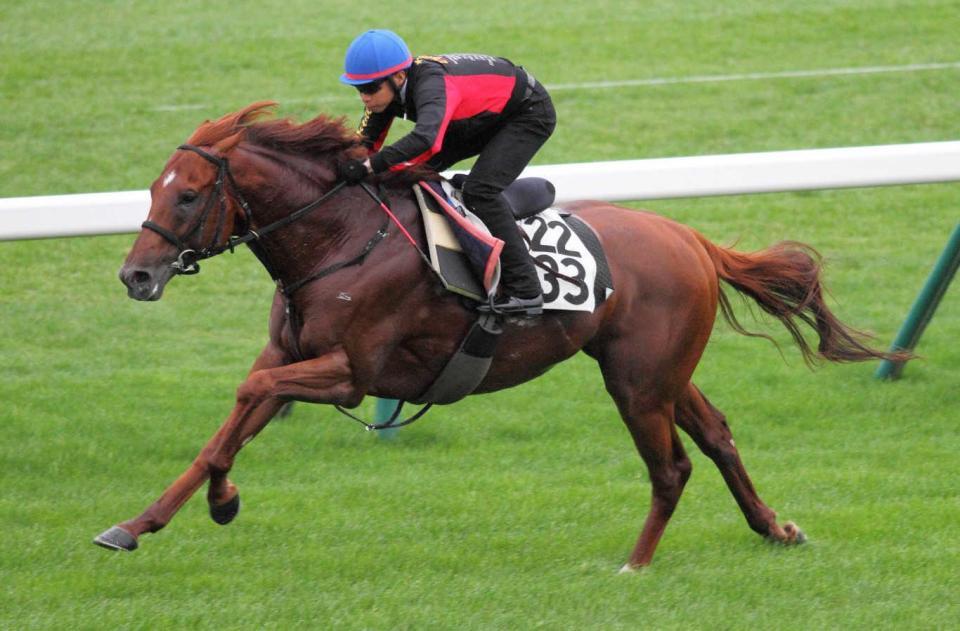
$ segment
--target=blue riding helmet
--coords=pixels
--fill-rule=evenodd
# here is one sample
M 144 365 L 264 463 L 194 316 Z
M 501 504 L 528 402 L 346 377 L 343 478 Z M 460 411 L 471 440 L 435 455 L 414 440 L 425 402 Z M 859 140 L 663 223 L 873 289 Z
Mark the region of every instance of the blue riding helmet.
M 380 79 L 407 68 L 412 64 L 412 57 L 408 47 L 401 37 L 389 30 L 383 29 L 367 30 L 359 36 L 349 45 L 345 57 L 344 66 L 345 72 L 340 76 L 340 81 L 349 85 L 360 85 Z

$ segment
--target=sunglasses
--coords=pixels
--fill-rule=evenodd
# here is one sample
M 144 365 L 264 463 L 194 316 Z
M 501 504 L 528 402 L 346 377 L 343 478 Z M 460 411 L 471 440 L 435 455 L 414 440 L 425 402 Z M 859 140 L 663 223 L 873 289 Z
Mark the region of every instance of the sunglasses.
M 358 85 L 355 86 L 359 93 L 367 95 L 372 95 L 377 93 L 380 89 L 384 79 L 380 79 L 371 82 Z

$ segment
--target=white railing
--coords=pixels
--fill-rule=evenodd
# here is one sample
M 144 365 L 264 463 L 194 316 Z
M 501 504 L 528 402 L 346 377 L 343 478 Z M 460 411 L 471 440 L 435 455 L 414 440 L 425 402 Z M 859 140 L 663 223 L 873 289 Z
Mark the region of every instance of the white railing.
M 925 143 L 637 160 L 567 164 L 529 167 L 523 174 L 548 178 L 556 185 L 558 202 L 586 199 L 617 201 L 795 191 L 960 181 L 960 141 Z M 0 240 L 96 235 L 137 232 L 149 209 L 149 191 L 130 191 L 56 196 L 42 196 L 0 199 Z

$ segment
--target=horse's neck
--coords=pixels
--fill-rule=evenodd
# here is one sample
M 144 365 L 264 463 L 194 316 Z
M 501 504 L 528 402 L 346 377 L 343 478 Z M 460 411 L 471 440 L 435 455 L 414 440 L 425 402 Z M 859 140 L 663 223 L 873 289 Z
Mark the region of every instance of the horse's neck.
M 373 198 L 360 186 L 343 187 L 305 215 L 270 234 L 251 248 L 272 275 L 287 284 L 294 283 L 322 268 L 357 256 L 388 218 Z M 255 230 L 281 220 L 323 197 L 332 184 L 319 188 L 315 173 L 297 173 L 310 165 L 300 160 L 299 169 L 289 168 L 292 163 L 281 156 L 257 152 L 245 165 L 247 186 L 241 185 L 249 194 Z M 401 189 L 392 189 L 388 201 L 408 231 L 415 232 L 413 225 L 417 220 L 412 194 Z
M 339 199 L 333 197 L 305 215 L 289 224 L 273 231 L 258 242 L 253 251 L 272 275 L 288 284 L 310 273 L 313 269 L 336 259 L 338 252 L 353 240 L 353 233 L 358 231 L 345 220 L 338 206 Z M 283 219 L 315 200 L 303 203 L 297 202 L 283 208 L 275 203 L 270 206 L 270 212 L 254 214 L 254 229 L 263 228 Z
M 380 229 L 389 221 L 387 214 L 380 208 L 378 203 L 359 186 L 341 189 L 317 207 L 290 224 L 271 233 L 252 249 L 270 273 L 288 286 L 322 269 L 354 258 L 361 254 Z M 296 199 L 282 207 L 274 205 L 276 211 L 253 217 L 257 226 L 262 227 L 289 215 L 317 199 Z M 410 210 L 414 202 L 404 203 L 394 194 L 394 210 L 407 230 L 416 233 L 412 225 L 415 213 Z M 394 226 L 388 224 L 388 233 L 398 233 Z
M 302 173 L 303 168 L 291 169 L 291 165 L 303 163 L 302 159 L 292 160 L 265 149 L 242 146 L 233 159 L 238 186 L 249 204 L 252 213 L 251 230 L 262 231 L 324 195 L 319 181 Z M 323 203 L 308 214 L 286 226 L 273 229 L 262 238 L 250 243 L 250 248 L 274 278 L 290 283 L 292 277 L 307 272 L 319 254 L 330 252 L 343 231 L 336 219 L 337 213 L 330 213 L 334 203 Z

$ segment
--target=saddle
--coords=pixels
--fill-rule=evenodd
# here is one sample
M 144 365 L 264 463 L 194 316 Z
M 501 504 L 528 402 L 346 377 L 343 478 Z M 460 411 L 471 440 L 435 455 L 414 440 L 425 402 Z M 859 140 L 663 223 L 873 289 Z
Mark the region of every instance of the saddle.
M 528 177 L 516 180 L 509 185 L 502 193 L 515 218 L 519 221 L 527 218 L 549 207 L 554 203 L 556 196 L 555 186 L 549 181 L 543 178 L 535 177 Z M 461 190 L 466 179 L 466 174 L 456 174 L 450 180 L 450 184 L 457 190 Z

